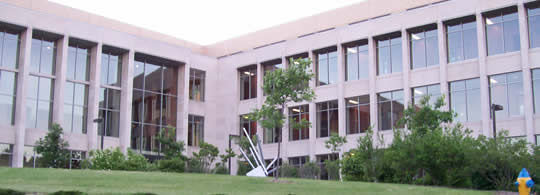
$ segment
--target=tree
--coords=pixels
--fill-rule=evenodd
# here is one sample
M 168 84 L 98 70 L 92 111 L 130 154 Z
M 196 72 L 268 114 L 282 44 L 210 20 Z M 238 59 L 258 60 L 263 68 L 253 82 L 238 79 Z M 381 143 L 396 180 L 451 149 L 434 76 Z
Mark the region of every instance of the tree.
M 314 91 L 309 87 L 309 81 L 313 78 L 313 74 L 310 69 L 311 60 L 307 59 L 295 59 L 291 58 L 288 69 L 279 69 L 271 72 L 267 72 L 264 77 L 264 81 L 262 87 L 265 94 L 267 95 L 264 103 L 260 109 L 256 109 L 249 115 L 249 119 L 259 121 L 264 128 L 269 129 L 273 129 L 277 127 L 282 127 L 287 120 L 292 127 L 306 127 L 310 125 L 309 122 L 303 119 L 298 122 L 289 120 L 285 118 L 281 109 L 285 109 L 288 103 L 297 102 L 311 101 L 314 99 L 315 95 Z M 280 158 L 281 142 L 282 133 L 278 133 L 278 159 Z M 277 180 L 278 177 L 279 166 L 274 175 Z
M 341 158 L 340 151 L 341 153 L 341 148 L 343 145 L 343 144 L 347 143 L 347 140 L 345 136 L 340 136 L 336 133 L 332 133 L 328 140 L 325 141 L 325 147 L 328 149 L 330 149 L 332 154 L 334 154 L 338 155 L 338 165 Z M 339 165 L 339 176 L 341 182 L 342 180 L 341 169 L 341 165 Z
M 168 160 L 175 158 L 179 158 L 183 160 L 184 160 L 188 159 L 182 154 L 185 150 L 185 143 L 182 141 L 176 141 L 176 129 L 171 127 L 167 128 L 168 129 L 163 128 L 159 133 L 157 137 L 157 139 L 161 145 L 161 150 L 164 154 L 164 158 Z
M 204 171 L 208 171 L 211 165 L 218 155 L 219 151 L 217 147 L 211 144 L 205 142 L 201 142 L 199 146 L 200 148 L 199 152 L 197 153 L 193 152 L 193 157 L 200 162 L 202 170 Z
M 60 168 L 66 166 L 70 159 L 70 154 L 67 148 L 70 145 L 62 138 L 63 130 L 58 124 L 53 124 L 44 139 L 40 138 L 36 143 L 36 152 L 41 156 L 39 162 L 44 164 L 42 165 L 46 167 L 56 168 Z

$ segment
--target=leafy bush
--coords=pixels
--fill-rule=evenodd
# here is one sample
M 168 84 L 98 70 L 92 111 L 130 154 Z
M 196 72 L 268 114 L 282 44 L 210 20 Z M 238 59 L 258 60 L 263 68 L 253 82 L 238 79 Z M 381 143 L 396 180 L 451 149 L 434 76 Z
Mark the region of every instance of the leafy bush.
M 0 188 L 0 194 L 3 195 L 25 195 L 25 193 L 23 192 L 18 191 L 9 189 L 4 189 Z
M 102 150 L 96 150 L 90 151 L 89 156 L 90 154 L 90 162 L 91 166 L 90 167 L 91 169 L 102 170 L 122 170 L 123 168 L 123 164 L 125 160 L 125 156 L 124 155 L 119 149 L 120 148 L 117 148 L 113 150 L 108 149 Z
M 194 163 L 192 168 L 194 172 L 198 172 L 201 173 L 206 172 L 210 172 L 210 167 L 219 154 L 219 151 L 217 147 L 211 144 L 205 142 L 201 142 L 199 146 L 199 152 L 193 152 L 193 157 L 194 158 L 190 159 L 190 163 Z M 194 161 L 198 161 L 199 162 L 194 162 Z
M 244 176 L 251 170 L 251 166 L 247 163 L 249 162 L 243 161 L 237 161 L 238 167 L 237 172 L 236 174 L 240 176 Z
M 192 158 L 188 160 L 188 172 L 195 173 L 204 173 L 204 167 L 201 161 L 195 158 Z
M 39 162 L 44 167 L 61 168 L 67 165 L 69 161 L 70 157 L 70 153 L 67 149 L 70 145 L 62 138 L 63 130 L 60 125 L 54 123 L 49 130 L 47 134 L 44 138 L 40 138 L 36 143 L 36 147 L 35 148 L 37 153 L 41 156 Z
M 320 173 L 320 167 L 317 163 L 313 162 L 307 162 L 299 168 L 299 175 L 301 178 L 316 179 L 317 179 Z
M 176 159 L 169 159 L 159 160 L 158 163 L 159 170 L 165 172 L 184 172 L 185 170 L 186 162 L 179 158 L 174 158 Z
M 280 166 L 280 168 L 279 173 L 281 177 L 290 177 L 294 178 L 299 177 L 298 172 L 298 168 L 294 166 L 289 165 L 288 163 L 285 163 Z
M 215 167 L 213 172 L 216 174 L 220 174 L 227 175 L 229 174 L 229 172 L 228 168 L 222 165 L 218 166 Z
M 325 168 L 327 172 L 328 176 L 328 180 L 339 180 L 339 168 L 340 170 L 339 164 L 339 160 L 327 160 L 325 161 L 324 162 Z
M 146 171 L 151 163 L 149 163 L 147 159 L 141 154 L 135 152 L 129 149 L 128 148 L 128 153 L 127 158 L 122 164 L 122 170 L 133 171 Z

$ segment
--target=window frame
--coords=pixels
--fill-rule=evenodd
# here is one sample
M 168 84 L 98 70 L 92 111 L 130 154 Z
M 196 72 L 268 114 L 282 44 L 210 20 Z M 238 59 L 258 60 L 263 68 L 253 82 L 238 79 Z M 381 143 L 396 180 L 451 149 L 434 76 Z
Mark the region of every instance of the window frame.
M 345 98 L 346 104 L 346 134 L 349 135 L 364 133 L 371 127 L 371 116 L 370 118 L 371 110 L 370 100 L 369 93 L 365 95 L 358 96 L 347 98 Z M 350 125 L 350 118 L 351 118 L 349 110 L 349 109 L 353 108 L 357 108 L 357 115 L 356 120 L 357 122 L 356 127 L 357 131 L 355 132 L 352 131 Z M 361 106 L 362 107 L 364 107 L 367 106 L 368 114 L 367 120 L 368 124 L 368 128 L 366 129 L 362 129 L 362 117 L 360 113 Z M 367 103 L 363 102 L 361 102 L 361 98 L 364 98 L 367 97 Z M 356 101 L 356 105 L 355 102 L 350 102 L 352 101 Z
M 205 80 L 206 76 L 206 72 L 205 71 L 192 68 L 190 68 L 189 83 L 189 99 L 192 100 L 202 102 L 206 101 L 205 100 L 205 91 L 206 89 L 205 84 L 206 84 Z M 195 91 L 195 80 L 198 80 L 196 79 L 200 80 L 199 86 L 200 86 L 199 96 L 198 97 L 200 98 L 194 98 L 197 97 Z
M 238 69 L 240 89 L 239 90 L 240 96 L 240 100 L 247 100 L 257 98 L 257 86 L 258 88 L 257 77 L 258 76 L 257 69 L 258 71 L 257 65 L 252 65 L 244 67 Z M 247 94 L 248 92 L 247 98 L 244 98 L 246 93 L 243 89 L 244 79 L 247 79 L 248 83 L 248 89 Z M 255 87 L 252 86 L 255 85 Z M 244 75 L 249 75 L 247 76 Z
M 430 24 L 419 27 L 412 28 L 407 31 L 408 35 L 409 48 L 410 65 L 409 69 L 414 70 L 421 69 L 440 65 L 439 55 L 438 30 L 437 24 Z M 423 46 L 422 51 L 424 60 L 422 59 L 424 64 L 422 66 L 418 65 L 415 66 L 414 49 L 414 42 L 423 42 Z M 436 49 L 435 53 L 437 53 L 436 60 L 436 64 L 429 64 L 429 58 L 428 39 L 432 39 L 435 38 Z M 421 36 L 417 35 L 421 34 Z
M 314 55 L 316 59 L 315 61 L 316 63 L 316 82 L 317 86 L 320 86 L 331 85 L 339 82 L 339 77 L 338 79 L 339 71 L 336 71 L 336 76 L 335 74 L 336 81 L 332 82 L 331 83 L 330 77 L 331 79 L 331 61 L 335 60 L 335 69 L 337 70 L 339 65 L 338 64 L 337 59 L 338 61 L 337 47 L 332 47 L 324 49 L 323 49 L 316 51 L 314 51 Z M 321 81 L 320 74 L 321 66 L 325 66 L 327 71 L 326 74 L 326 78 L 328 79 L 326 83 L 322 82 Z M 321 56 L 326 56 L 322 59 Z M 322 65 L 321 62 L 325 62 Z
M 199 147 L 202 142 L 203 144 L 204 140 L 204 126 L 205 120 L 204 116 L 194 115 L 190 114 L 189 116 L 188 114 L 188 126 L 191 126 L 191 128 L 188 128 L 188 136 L 187 146 L 195 147 Z M 190 134 L 193 136 L 189 136 Z M 195 135 L 200 135 L 198 136 Z M 190 143 L 191 140 L 191 145 Z
M 308 122 L 310 118 L 309 110 L 309 106 L 310 105 L 306 104 L 305 105 L 301 105 L 293 107 L 289 107 L 289 121 L 291 121 L 295 118 L 293 117 L 298 117 L 298 121 L 302 120 L 304 116 L 308 116 L 307 117 Z M 296 129 L 292 128 L 291 123 L 289 122 L 289 141 L 293 141 L 308 140 L 310 136 L 309 129 L 310 128 L 306 127 L 301 129 Z M 298 139 L 294 139 L 294 131 L 298 131 Z M 303 134 L 304 131 L 308 134 L 304 136 Z M 299 111 L 295 111 L 295 109 L 297 110 Z
M 393 58 L 392 46 L 396 46 L 399 45 L 401 58 L 402 57 L 403 58 L 402 44 L 403 44 L 401 32 L 393 32 L 395 33 L 390 33 L 378 36 L 374 38 L 373 38 L 376 45 L 376 52 L 375 56 L 376 60 L 377 76 L 388 75 L 390 75 L 396 73 L 402 73 L 403 71 L 403 59 L 399 59 L 401 60 L 400 68 L 400 71 L 395 70 L 394 72 L 393 67 L 394 65 Z M 389 65 L 390 71 L 387 73 L 382 73 L 381 60 L 379 54 L 381 53 L 380 50 L 384 48 L 388 48 L 389 50 L 389 59 L 390 63 Z M 381 42 L 385 42 L 383 41 L 388 41 L 388 45 L 382 45 L 381 47 Z M 399 40 L 398 43 L 393 43 L 392 39 L 393 40 Z
M 370 69 L 369 60 L 369 43 L 367 39 L 363 39 L 352 43 L 345 44 L 343 45 L 344 51 L 344 61 L 345 77 L 345 81 L 350 81 L 368 79 L 370 74 L 369 69 Z M 367 68 L 364 70 L 361 69 L 360 57 L 360 53 L 367 53 L 368 59 L 366 66 Z M 355 78 L 350 78 L 349 76 L 350 66 L 356 67 L 357 71 Z M 352 58 L 356 58 L 356 64 L 349 64 L 349 56 L 352 56 Z M 361 74 L 361 72 L 366 72 L 366 74 Z M 366 77 L 362 77 L 362 75 L 366 75 Z
M 378 130 L 380 131 L 384 131 L 393 130 L 397 128 L 404 128 L 402 127 L 396 127 L 397 122 L 402 118 L 396 119 L 394 119 L 394 110 L 395 112 L 394 106 L 394 102 L 404 101 L 404 90 L 402 89 L 398 89 L 400 90 L 395 90 L 391 91 L 381 92 L 377 94 L 378 118 Z M 389 129 L 382 129 L 382 118 L 383 118 L 381 114 L 383 114 L 381 111 L 381 104 L 386 102 L 390 102 L 390 118 L 391 128 Z M 388 100 L 381 101 L 381 95 L 384 94 L 390 94 L 392 99 Z M 401 98 L 396 98 L 394 97 L 396 93 L 400 93 L 401 91 Z M 405 110 L 405 104 L 404 106 L 403 104 L 404 108 Z M 400 114 L 403 115 L 403 113 Z
M 330 118 L 332 112 L 336 112 L 337 116 L 336 121 L 338 125 L 339 126 L 339 109 L 338 100 L 331 100 L 327 101 L 321 102 L 316 103 L 316 113 L 317 117 L 316 133 L 317 138 L 324 138 L 329 137 L 332 135 L 331 122 Z M 327 117 L 325 118 L 329 121 L 327 121 L 327 127 L 328 131 L 326 136 L 322 136 L 322 128 L 320 128 L 320 124 L 322 123 L 321 117 L 318 117 L 319 115 L 323 113 L 323 112 L 326 113 Z M 331 107 L 331 106 L 334 102 L 335 103 L 336 107 Z M 336 132 L 334 132 L 339 134 L 339 127 L 338 127 Z M 326 104 L 326 109 L 321 108 Z
M 464 93 L 465 97 L 465 121 L 459 121 L 462 122 L 467 122 L 480 121 L 481 117 L 480 116 L 478 120 L 472 120 L 470 116 L 471 114 L 469 110 L 469 101 L 473 98 L 468 94 L 472 93 L 473 90 L 477 90 L 479 93 L 481 89 L 480 84 L 480 78 L 476 77 L 475 78 L 471 78 L 462 80 L 459 80 L 448 82 L 449 96 L 449 109 L 457 114 L 459 114 L 457 112 L 452 109 L 453 105 L 452 98 L 453 94 L 458 93 Z M 475 81 L 475 79 L 478 83 L 478 87 L 476 88 L 469 88 L 467 84 L 467 81 Z M 463 81 L 464 89 L 453 89 L 452 86 L 453 83 L 458 83 Z M 479 104 L 478 106 L 478 110 L 481 114 L 483 112 L 482 111 Z M 458 118 L 456 118 L 457 122 Z
M 483 19 L 485 34 L 486 44 L 486 52 L 487 56 L 492 56 L 507 53 L 521 51 L 521 45 L 520 40 L 521 38 L 519 26 L 519 18 L 518 11 L 516 6 L 512 6 L 504 8 L 483 13 L 482 15 Z M 517 50 L 512 50 L 506 47 L 505 29 L 504 24 L 510 22 L 516 22 L 518 26 L 517 32 L 518 32 L 519 39 L 517 43 Z M 500 40 L 502 45 L 502 51 L 493 51 L 496 53 L 490 53 L 489 36 L 489 31 L 488 27 L 491 25 L 497 25 L 501 23 L 501 36 Z M 516 19 L 506 19 L 504 17 L 516 13 Z M 493 22 L 491 19 L 496 17 L 501 17 L 501 21 L 497 21 Z

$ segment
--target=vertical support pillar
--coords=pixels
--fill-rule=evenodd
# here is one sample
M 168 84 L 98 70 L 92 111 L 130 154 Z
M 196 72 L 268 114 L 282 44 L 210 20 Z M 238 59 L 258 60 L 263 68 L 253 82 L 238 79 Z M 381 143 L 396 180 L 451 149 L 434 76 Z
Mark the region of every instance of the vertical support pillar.
M 519 27 L 520 31 L 521 60 L 522 64 L 523 84 L 524 101 L 524 105 L 525 125 L 525 134 L 529 143 L 535 144 L 534 125 L 534 113 L 533 106 L 534 104 L 532 86 L 532 78 L 530 66 L 529 61 L 529 46 L 528 35 L 527 18 L 526 9 L 522 1 L 519 1 L 518 6 Z
M 376 49 L 376 45 L 375 41 L 372 36 L 368 36 L 368 54 L 369 72 L 368 76 L 369 80 L 369 86 L 370 120 L 370 124 L 374 133 L 372 134 L 374 135 L 373 139 L 376 140 L 375 137 L 378 132 L 378 106 L 376 84 L 377 70 Z
M 489 136 L 493 136 L 491 132 L 491 128 L 490 109 L 489 86 L 488 79 L 486 61 L 487 53 L 485 28 L 484 24 L 483 17 L 480 11 L 477 11 L 476 16 L 477 31 L 478 43 L 478 64 L 479 62 L 480 84 L 481 88 L 480 89 L 481 94 L 480 98 L 480 102 L 482 102 L 481 108 L 482 118 L 481 116 L 482 122 L 482 131 L 477 133 Z
M 290 130 L 289 127 L 289 113 L 288 106 L 287 104 L 285 108 L 283 108 L 283 113 L 285 117 L 285 121 L 283 127 L 282 126 L 280 137 L 281 135 L 281 153 L 284 154 L 286 150 L 283 149 L 287 148 L 284 146 L 288 145 L 289 141 Z M 285 68 L 288 68 L 289 65 L 286 57 L 282 57 L 281 59 L 283 64 Z
M 189 108 L 189 86 L 190 64 L 190 60 L 182 67 L 178 68 L 178 72 L 179 78 L 177 82 L 177 86 L 181 86 L 182 90 L 178 90 L 178 94 L 177 95 L 178 99 L 177 101 L 182 103 L 177 105 L 177 141 L 183 141 L 187 146 L 188 136 L 188 130 Z M 203 132 L 203 136 L 210 136 L 208 134 L 204 134 Z M 203 137 L 203 140 L 208 140 L 206 139 Z M 207 119 L 203 122 L 206 123 Z
M 309 129 L 309 158 L 312 159 L 316 159 L 315 153 L 317 133 L 316 130 L 317 123 L 316 118 L 316 104 L 315 102 L 311 102 L 310 104 L 309 102 L 309 122 L 311 123 L 311 127 Z M 312 62 L 311 65 L 311 69 L 314 74 L 316 74 L 315 59 L 315 58 L 311 49 L 308 52 L 309 58 Z M 316 76 L 310 80 L 310 88 L 315 89 L 316 87 Z
M 131 123 L 133 87 L 133 77 L 134 63 L 134 59 L 135 51 L 131 50 L 122 56 L 121 89 L 120 115 L 119 133 L 120 143 L 120 148 L 123 153 L 127 155 L 127 151 L 130 146 L 131 134 Z
M 23 167 L 26 124 L 26 86 L 28 83 L 27 81 L 29 76 L 30 62 L 30 57 L 32 37 L 32 27 L 28 27 L 25 31 L 21 33 L 20 51 L 18 56 L 19 60 L 18 68 L 19 70 L 17 77 L 16 96 L 16 105 L 20 105 L 15 107 L 15 117 L 14 115 L 15 123 L 15 139 L 14 146 L 12 154 L 12 167 L 19 168 Z
M 337 87 L 338 95 L 337 93 L 338 105 L 338 127 L 339 135 L 342 136 L 346 136 L 346 105 L 344 97 L 344 89 L 345 75 L 345 71 L 344 54 L 342 45 L 339 43 L 337 46 L 337 63 L 338 69 L 337 67 L 338 73 Z
M 402 55 L 403 75 L 403 91 L 404 97 L 403 101 L 406 109 L 411 100 L 410 79 L 410 71 L 411 67 L 410 54 L 410 42 L 409 42 L 407 30 L 404 28 L 401 29 L 402 51 L 403 57 Z
M 99 125 L 102 125 L 106 122 L 98 123 L 92 122 L 99 117 L 99 102 L 100 82 L 101 64 L 102 46 L 101 42 L 91 49 L 90 72 L 90 82 L 88 96 L 88 104 L 87 129 L 88 147 L 88 151 L 98 149 L 98 143 L 102 145 L 101 141 L 98 142 L 98 129 Z
M 56 57 L 55 74 L 56 78 L 54 82 L 54 87 L 53 112 L 52 110 L 53 115 L 52 122 L 58 124 L 64 128 L 64 109 L 63 111 L 64 103 L 64 98 L 65 94 L 64 93 L 68 62 L 67 61 L 68 57 L 69 37 L 66 33 L 57 43 L 57 50 Z
M 440 86 L 441 94 L 444 95 L 444 100 L 446 104 L 443 107 L 444 110 L 450 110 L 449 91 L 447 75 L 447 54 L 446 50 L 447 46 L 446 37 L 446 33 L 444 25 L 442 21 L 438 20 L 437 22 L 438 36 L 439 61 L 440 71 Z
M 257 75 L 257 83 L 256 87 L 257 91 L 256 104 L 256 108 L 259 109 L 261 108 L 265 98 L 264 99 L 264 94 L 262 88 L 263 84 L 264 70 L 260 61 L 257 58 L 257 64 L 256 62 L 257 71 L 256 69 Z M 257 122 L 257 130 L 256 134 L 258 139 L 263 143 L 264 136 L 264 132 L 265 130 L 260 122 Z M 256 142 L 255 140 L 252 141 Z

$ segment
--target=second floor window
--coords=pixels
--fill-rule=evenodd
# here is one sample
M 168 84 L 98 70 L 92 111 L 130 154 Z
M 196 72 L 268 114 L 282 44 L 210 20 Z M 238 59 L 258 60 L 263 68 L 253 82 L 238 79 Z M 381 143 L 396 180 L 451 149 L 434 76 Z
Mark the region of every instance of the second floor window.
M 117 87 L 121 87 L 122 64 L 122 56 L 120 55 L 116 55 L 112 53 L 103 53 L 102 55 L 101 70 L 101 84 L 104 85 L 112 86 Z
M 528 19 L 528 23 L 529 37 L 530 48 L 533 48 L 540 47 L 540 3 L 535 5 L 527 8 Z
M 257 97 L 257 66 L 252 66 L 240 69 L 239 68 L 240 80 L 240 100 L 245 100 L 255 98 Z
M 448 61 L 450 63 L 464 60 L 477 58 L 478 54 L 477 38 L 477 34 L 476 21 L 475 17 L 468 17 L 448 22 L 445 24 L 446 28 L 447 47 Z
M 365 41 L 357 45 L 351 46 L 346 47 L 346 79 L 347 81 L 363 79 L 367 79 L 369 74 L 369 57 L 368 44 L 366 39 Z
M 499 10 L 485 14 L 486 36 L 487 42 L 488 55 L 492 55 L 516 51 L 520 50 L 520 42 L 519 27 L 517 9 L 516 7 L 506 8 L 508 9 Z
M 522 116 L 524 112 L 523 95 L 523 87 L 522 72 L 513 72 L 511 73 L 507 73 L 496 75 L 489 76 L 490 98 L 491 104 L 497 104 L 502 105 L 504 109 L 496 112 L 497 118 L 506 118 L 512 116 Z
M 409 31 L 411 46 L 411 65 L 412 69 L 422 68 L 439 64 L 439 60 L 437 32 L 437 25 L 430 25 L 425 27 L 414 29 Z
M 317 85 L 320 86 L 324 85 L 333 84 L 337 82 L 338 78 L 337 52 L 335 50 L 333 51 L 326 51 L 318 53 L 317 54 L 317 76 L 318 80 Z
M 534 108 L 534 112 L 536 113 L 540 113 L 540 69 L 535 69 L 533 70 L 532 71 L 532 82 L 533 90 Z
M 304 106 L 299 106 L 290 108 L 289 111 L 289 120 L 298 123 L 302 120 L 309 121 L 309 106 L 307 105 L 302 105 Z M 308 127 L 300 128 L 293 128 L 291 125 L 289 128 L 290 133 L 289 134 L 289 140 L 293 141 L 298 140 L 310 139 L 309 138 L 309 129 Z
M 245 137 L 244 128 L 250 136 L 251 137 L 252 137 L 257 134 L 257 122 L 248 119 L 248 115 L 247 114 L 245 115 L 241 115 L 240 118 L 240 135 Z
M 338 134 L 338 101 L 336 100 L 332 100 L 334 101 L 329 101 L 325 102 L 317 103 L 317 137 L 320 138 L 324 137 L 328 137 L 332 134 Z
M 401 37 L 399 33 L 392 33 L 394 34 L 385 35 L 380 37 L 376 39 L 377 45 L 377 71 L 378 75 L 382 75 L 402 72 L 402 48 L 401 43 L 402 45 Z
M 480 107 L 481 103 L 480 98 L 480 83 L 478 78 L 473 78 L 475 79 L 470 79 L 458 81 L 450 82 L 449 86 L 450 94 L 450 102 L 449 102 L 451 110 L 457 114 L 456 120 L 460 122 L 473 121 L 477 121 L 481 119 L 481 111 Z
M 441 93 L 440 84 L 433 84 L 435 85 L 430 85 L 426 86 L 416 87 L 412 89 L 413 104 L 417 107 L 420 106 L 420 102 L 424 97 L 429 96 L 430 96 L 429 102 L 429 105 L 434 106 L 436 101 L 441 95 Z
M 346 99 L 347 111 L 347 134 L 351 134 L 362 133 L 366 132 L 370 125 L 370 114 L 369 95 L 364 95 L 358 97 L 348 98 Z
M 403 98 L 403 90 L 395 90 L 397 91 L 384 92 L 378 94 L 378 116 L 379 124 L 378 126 L 379 130 L 391 130 L 395 128 L 403 128 L 403 125 L 398 125 L 398 121 L 403 117 L 403 112 L 405 108 Z
M 192 100 L 200 101 L 204 101 L 205 81 L 205 72 L 203 71 L 198 70 L 194 69 L 190 69 L 189 91 L 189 98 Z

